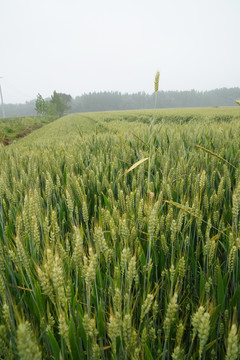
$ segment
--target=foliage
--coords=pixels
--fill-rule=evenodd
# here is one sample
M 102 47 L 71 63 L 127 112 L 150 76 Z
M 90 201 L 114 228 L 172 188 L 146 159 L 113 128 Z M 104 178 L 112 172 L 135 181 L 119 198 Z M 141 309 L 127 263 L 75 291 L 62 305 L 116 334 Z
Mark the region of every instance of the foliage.
M 46 102 L 41 95 L 42 94 L 38 94 L 37 97 L 35 104 L 35 109 L 38 115 L 43 116 L 47 111 Z
M 239 233 L 240 185 L 239 179 L 240 163 L 240 132 L 239 109 L 192 110 L 194 117 L 189 121 L 179 121 L 189 115 L 189 111 L 156 112 L 164 118 L 152 125 L 150 183 L 145 162 L 128 172 L 132 164 L 148 157 L 149 122 L 138 121 L 140 116 L 150 119 L 153 112 L 128 112 L 70 115 L 55 121 L 7 148 L 0 148 L 1 167 L 0 172 L 0 356 L 11 359 L 23 358 L 25 353 L 37 358 L 72 359 L 226 359 L 237 359 L 239 350 L 238 307 L 240 295 Z
M 35 104 L 35 109 L 38 115 L 44 116 L 43 115 L 60 117 L 64 115 L 64 114 L 69 108 L 69 102 L 70 104 L 72 98 L 71 95 L 69 95 L 62 93 L 57 93 L 55 90 L 52 95 L 50 101 L 44 100 L 40 93 L 39 95 L 38 93 L 37 98 Z
M 52 105 L 52 111 L 54 108 L 56 112 L 59 117 L 63 116 L 63 115 L 69 107 L 69 105 L 68 105 L 71 100 L 71 96 L 63 93 L 58 93 L 55 91 L 54 90 L 52 97 L 51 95 L 50 105 Z

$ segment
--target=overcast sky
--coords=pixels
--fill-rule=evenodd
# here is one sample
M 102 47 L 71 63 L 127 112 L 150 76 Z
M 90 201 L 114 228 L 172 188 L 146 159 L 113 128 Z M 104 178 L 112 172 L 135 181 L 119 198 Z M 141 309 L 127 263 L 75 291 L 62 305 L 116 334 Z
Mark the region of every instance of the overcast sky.
M 94 91 L 118 91 L 131 93 L 141 91 L 152 93 L 155 73 L 160 70 L 160 90 L 207 90 L 222 87 L 240 87 L 240 0 L 69 0 L 0 0 L 0 72 L 2 89 L 5 102 L 24 102 L 35 98 L 38 92 L 45 97 L 50 96 L 54 90 L 75 96 Z

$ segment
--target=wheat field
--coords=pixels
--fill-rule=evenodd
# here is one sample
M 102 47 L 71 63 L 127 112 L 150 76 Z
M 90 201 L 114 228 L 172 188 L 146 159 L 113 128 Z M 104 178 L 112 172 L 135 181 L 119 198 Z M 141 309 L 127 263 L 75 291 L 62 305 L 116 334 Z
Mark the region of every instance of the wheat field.
M 240 282 L 239 252 L 240 248 L 239 222 L 240 200 L 240 108 L 214 108 L 208 109 L 190 109 L 72 114 L 51 123 L 9 146 L 0 149 L 0 359 L 53 359 L 161 359 L 165 360 L 216 359 L 234 360 L 239 358 Z

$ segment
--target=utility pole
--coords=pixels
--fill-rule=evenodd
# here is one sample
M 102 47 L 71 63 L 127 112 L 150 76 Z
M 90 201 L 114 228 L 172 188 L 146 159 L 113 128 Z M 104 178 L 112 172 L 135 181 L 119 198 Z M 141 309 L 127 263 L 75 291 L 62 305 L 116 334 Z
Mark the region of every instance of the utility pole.
M 0 95 L 1 99 L 2 113 L 3 118 L 5 118 L 5 114 L 4 105 L 2 91 L 1 86 L 1 82 L 0 85 Z M 2 78 L 1 76 L 0 79 Z

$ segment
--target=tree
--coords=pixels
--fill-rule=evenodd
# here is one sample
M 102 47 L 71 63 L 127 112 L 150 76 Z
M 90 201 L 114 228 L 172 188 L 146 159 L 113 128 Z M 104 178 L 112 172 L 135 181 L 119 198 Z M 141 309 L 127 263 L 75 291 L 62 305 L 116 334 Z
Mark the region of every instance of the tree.
M 43 116 L 45 113 L 46 115 L 47 108 L 47 104 L 45 100 L 43 98 L 40 93 L 38 93 L 37 98 L 35 102 L 35 109 L 38 115 Z
M 54 91 L 52 96 L 51 97 L 50 103 L 55 105 L 57 115 L 60 117 L 65 113 L 65 111 L 69 109 L 69 105 L 68 104 L 71 100 L 72 99 L 71 95 L 69 95 L 62 93 L 58 93 L 55 91 Z
M 58 116 L 56 106 L 57 105 L 51 102 L 52 101 L 47 101 L 46 104 L 46 114 L 49 116 L 56 117 Z
M 72 100 L 72 96 L 64 93 L 58 93 L 58 94 L 66 105 L 68 105 Z

